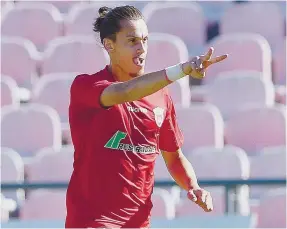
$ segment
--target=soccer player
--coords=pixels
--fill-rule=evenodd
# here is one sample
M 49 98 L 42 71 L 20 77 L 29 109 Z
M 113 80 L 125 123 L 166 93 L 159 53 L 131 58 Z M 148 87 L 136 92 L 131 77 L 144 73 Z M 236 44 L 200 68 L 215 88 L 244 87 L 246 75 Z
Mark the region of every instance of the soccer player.
M 172 176 L 180 187 L 186 190 L 188 198 L 207 212 L 212 211 L 213 207 L 210 193 L 199 186 L 192 166 L 182 153 L 183 137 L 177 123 L 175 111 L 172 100 L 167 90 L 166 86 L 179 79 L 188 75 L 195 78 L 203 78 L 207 67 L 225 59 L 227 55 L 211 58 L 213 51 L 212 47 L 205 55 L 195 57 L 185 63 L 181 63 L 156 72 L 145 74 L 144 69 L 148 46 L 148 29 L 140 11 L 131 6 L 123 6 L 112 9 L 103 6 L 99 11 L 100 16 L 96 20 L 94 24 L 94 31 L 99 32 L 102 44 L 110 57 L 110 64 L 100 71 L 92 75 L 84 74 L 77 76 L 71 86 L 71 97 L 69 111 L 69 119 L 73 143 L 75 148 L 74 159 L 74 169 L 67 192 L 67 207 L 66 228 L 144 228 L 150 226 L 150 214 L 152 206 L 151 198 L 154 184 L 154 164 L 157 156 L 161 153 Z M 162 50 L 162 58 L 169 54 Z

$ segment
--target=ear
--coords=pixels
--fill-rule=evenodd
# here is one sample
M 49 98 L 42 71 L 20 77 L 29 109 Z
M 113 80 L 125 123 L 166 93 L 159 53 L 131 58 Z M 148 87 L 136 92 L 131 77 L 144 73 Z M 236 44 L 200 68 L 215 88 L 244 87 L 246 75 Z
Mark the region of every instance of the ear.
M 113 41 L 107 38 L 106 37 L 103 41 L 104 48 L 105 48 L 108 53 L 110 53 L 114 51 L 114 45 Z

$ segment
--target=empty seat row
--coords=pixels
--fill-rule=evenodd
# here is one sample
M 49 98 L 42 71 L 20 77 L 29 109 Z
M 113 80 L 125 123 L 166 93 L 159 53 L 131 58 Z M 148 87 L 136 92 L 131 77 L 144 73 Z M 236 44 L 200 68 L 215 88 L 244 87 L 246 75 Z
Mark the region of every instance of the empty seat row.
M 268 147 L 264 148 L 258 155 L 252 157 L 248 157 L 245 151 L 235 146 L 228 145 L 221 149 L 213 147 L 199 147 L 194 150 L 192 154 L 186 155 L 187 159 L 191 162 L 196 172 L 198 179 L 205 179 L 209 180 L 218 179 L 272 179 L 282 179 L 286 178 L 286 146 Z M 27 180 L 31 182 L 69 182 L 73 169 L 73 158 L 74 150 L 72 146 L 66 146 L 58 150 L 51 148 L 42 148 L 37 154 L 29 163 L 25 165 L 25 172 L 24 169 L 24 162 L 20 155 L 14 150 L 7 148 L 1 148 L 2 172 L 2 182 L 13 182 L 20 183 L 24 181 L 24 171 Z M 268 186 L 262 187 L 252 186 L 250 196 L 248 187 L 243 186 L 237 191 L 242 197 L 241 213 L 249 213 L 249 209 L 245 206 L 249 205 L 246 201 L 250 198 L 258 198 L 269 189 Z M 162 156 L 158 156 L 155 165 L 155 180 L 173 180 L 167 169 Z M 19 201 L 23 200 L 23 191 L 20 190 L 16 192 L 10 191 L 5 191 L 5 196 L 8 192 L 8 197 L 12 198 Z M 173 201 L 178 203 L 178 198 L 183 196 L 175 189 L 167 189 L 174 196 Z M 214 191 L 224 198 L 224 194 L 221 188 L 213 188 Z M 272 170 L 266 169 L 271 163 L 275 165 Z
M 37 82 L 39 75 L 43 75 L 51 73 L 68 72 L 93 73 L 97 72 L 109 63 L 109 58 L 103 47 L 95 41 L 93 37 L 79 36 L 71 36 L 54 39 L 50 42 L 46 50 L 42 53 L 37 52 L 35 46 L 28 40 L 12 37 L 2 37 L 1 42 L 1 46 L 2 64 L 1 73 L 11 77 L 16 80 L 18 86 L 23 87 L 30 88 L 33 83 Z M 220 73 L 237 70 L 244 71 L 255 71 L 261 73 L 262 78 L 272 80 L 276 84 L 280 84 L 284 85 L 286 81 L 284 55 L 279 55 L 274 61 L 276 72 L 272 75 L 271 60 L 272 62 L 271 52 L 269 46 L 263 38 L 259 36 L 251 34 L 239 34 L 231 35 L 221 36 L 212 41 L 209 45 L 215 48 L 215 55 L 220 55 L 226 53 L 230 54 L 227 60 L 214 66 L 208 70 L 204 83 L 212 82 Z M 159 70 L 178 63 L 187 61 L 189 57 L 186 45 L 181 39 L 175 36 L 167 34 L 151 33 L 149 43 L 149 53 L 148 51 L 145 71 L 146 73 Z M 165 50 L 165 54 L 162 58 L 162 50 Z M 188 76 L 184 81 L 189 82 Z
M 48 40 L 64 34 L 82 34 L 89 35 L 93 34 L 92 26 L 93 22 L 98 15 L 98 10 L 101 6 L 106 5 L 112 7 L 125 4 L 125 2 L 115 2 L 110 3 L 102 2 L 96 2 L 92 4 L 79 3 L 74 5 L 71 9 L 67 17 L 61 15 L 60 11 L 52 4 L 44 3 L 27 3 L 15 4 L 15 7 L 9 8 L 5 13 L 2 20 L 2 30 L 3 34 L 11 36 L 21 36 L 30 39 L 41 49 L 47 44 Z M 153 2 L 146 4 L 142 11 L 150 31 L 155 32 L 169 33 L 180 37 L 184 40 L 191 51 L 197 52 L 199 47 L 203 46 L 206 40 L 206 35 L 205 27 L 207 19 L 200 5 L 194 2 Z M 225 10 L 220 21 L 220 32 L 223 34 L 242 32 L 250 32 L 260 34 L 266 38 L 273 48 L 279 41 L 283 39 L 284 33 L 284 19 L 279 7 L 277 4 L 264 2 L 250 2 L 247 4 L 233 4 Z M 41 33 L 36 33 L 33 31 L 44 31 Z M 266 10 L 270 13 L 265 14 Z M 170 15 L 176 15 L 171 18 Z M 41 30 L 44 26 L 45 30 Z
M 200 86 L 203 91 L 204 102 L 212 104 L 216 106 L 225 120 L 227 120 L 236 114 L 247 109 L 263 107 L 271 107 L 276 106 L 275 102 L 287 105 L 286 104 L 285 86 L 275 88 L 270 80 L 263 80 L 261 72 L 237 71 L 221 73 L 216 79 L 205 86 Z M 70 87 L 72 82 L 79 72 L 66 72 L 64 73 L 52 73 L 44 75 L 34 84 L 31 90 L 29 101 L 46 105 L 53 107 L 59 113 L 62 123 L 68 122 L 68 108 L 70 101 Z M 1 106 L 13 105 L 18 107 L 22 94 L 20 89 L 15 81 L 10 77 L 1 75 Z M 188 83 L 188 78 L 184 78 L 169 85 L 168 88 L 175 105 L 182 107 L 188 107 L 193 103 L 194 99 L 191 95 Z M 194 88 L 192 88 L 192 93 L 194 97 Z
M 66 191 L 56 190 L 46 190 L 38 190 L 31 192 L 29 199 L 26 200 L 21 207 L 20 212 L 20 220 L 64 220 L 66 216 L 66 207 L 65 203 L 66 199 Z M 282 228 L 286 227 L 286 188 L 280 188 L 282 189 L 272 190 L 261 197 L 258 209 L 258 217 L 254 225 L 258 228 L 267 228 L 271 227 Z M 197 216 L 199 217 L 206 213 L 192 202 L 184 198 L 180 204 L 176 204 L 171 201 L 170 196 L 165 190 L 161 190 L 156 188 L 152 197 L 153 202 L 152 217 L 154 219 L 160 218 L 169 220 L 191 216 Z M 217 216 L 223 216 L 222 205 L 223 199 L 218 199 L 218 202 L 215 198 L 214 203 L 217 208 L 213 212 L 208 213 Z M 213 196 L 217 197 L 215 192 L 213 192 Z
M 222 148 L 224 144 L 231 144 L 242 148 L 247 151 L 248 155 L 254 155 L 264 147 L 280 145 L 286 145 L 285 141 L 286 135 L 285 131 L 286 121 L 286 114 L 284 110 L 284 106 L 266 107 L 259 107 L 249 108 L 237 113 L 224 123 L 218 108 L 210 104 L 198 104 L 187 107 L 176 106 L 176 112 L 179 125 L 185 137 L 183 148 L 184 153 L 187 154 L 197 147 L 204 146 L 213 146 L 217 148 Z M 17 151 L 23 156 L 33 156 L 40 149 L 44 147 L 52 147 L 58 150 L 61 146 L 63 125 L 67 124 L 68 96 L 58 103 L 58 99 L 53 100 L 49 100 L 49 96 L 43 94 L 42 101 L 49 102 L 52 107 L 46 105 L 34 103 L 21 106 L 7 106 L 3 107 L 1 116 L 2 146 L 12 148 Z M 60 115 L 54 108 L 59 108 Z M 62 88 L 66 89 L 65 83 Z M 62 106 L 67 107 L 62 110 Z

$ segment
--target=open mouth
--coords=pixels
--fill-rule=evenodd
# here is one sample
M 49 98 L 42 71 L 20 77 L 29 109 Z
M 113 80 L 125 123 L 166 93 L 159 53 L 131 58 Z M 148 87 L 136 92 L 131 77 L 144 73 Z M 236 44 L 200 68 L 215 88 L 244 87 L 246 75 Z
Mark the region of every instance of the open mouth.
M 139 65 L 137 66 L 142 66 L 144 63 L 144 58 L 138 57 L 134 58 L 133 59 L 134 64 Z

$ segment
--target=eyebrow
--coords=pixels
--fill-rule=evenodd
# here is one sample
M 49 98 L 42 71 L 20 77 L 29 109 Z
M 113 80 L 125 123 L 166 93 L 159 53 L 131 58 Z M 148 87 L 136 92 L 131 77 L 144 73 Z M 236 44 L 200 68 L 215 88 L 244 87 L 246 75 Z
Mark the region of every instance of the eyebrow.
M 130 38 L 141 38 L 140 36 L 134 35 L 128 35 L 125 37 Z M 148 37 L 148 35 L 147 35 L 143 37 L 144 38 Z

